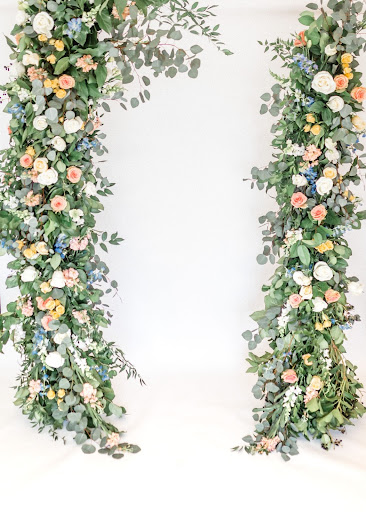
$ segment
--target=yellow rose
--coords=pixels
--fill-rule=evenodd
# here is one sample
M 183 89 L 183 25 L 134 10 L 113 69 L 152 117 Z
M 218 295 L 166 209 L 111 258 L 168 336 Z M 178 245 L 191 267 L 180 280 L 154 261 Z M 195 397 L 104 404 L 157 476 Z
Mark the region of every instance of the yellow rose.
M 331 167 L 325 167 L 323 171 L 323 175 L 327 178 L 334 179 L 337 175 L 337 171 L 335 168 Z
M 319 135 L 319 134 L 321 130 L 321 126 L 317 124 L 311 127 L 311 131 L 313 135 Z
M 65 310 L 64 306 L 63 305 L 59 305 L 56 307 L 56 311 L 60 316 L 64 314 Z
M 352 63 L 353 59 L 353 56 L 350 54 L 348 53 L 346 53 L 342 55 L 341 59 L 341 63 L 344 64 L 348 64 Z
M 51 311 L 50 310 L 50 314 L 54 320 L 58 320 L 60 316 L 55 310 Z
M 306 133 L 310 131 L 311 127 L 310 125 L 305 125 L 304 128 L 304 132 L 306 132 Z
M 350 80 L 352 80 L 354 75 L 352 74 L 354 73 L 345 73 L 345 76 Z
M 38 36 L 38 40 L 41 42 L 46 42 L 47 40 L 47 36 L 43 34 L 41 34 Z
M 54 38 L 51 38 L 49 42 L 50 45 L 54 45 L 56 41 Z
M 57 98 L 62 99 L 65 97 L 67 93 L 66 92 L 64 89 L 59 89 L 56 93 Z
M 53 65 L 56 63 L 57 59 L 55 55 L 51 54 L 51 55 L 47 57 L 47 61 Z
M 311 381 L 309 386 L 314 390 L 315 390 L 319 391 L 321 388 L 323 384 L 319 376 L 314 376 Z
M 55 88 L 58 87 L 59 82 L 57 78 L 53 80 L 51 80 L 51 87 Z
M 43 84 L 45 88 L 51 88 L 52 86 L 52 81 L 50 79 L 46 79 L 44 82 L 44 84 Z
M 64 50 L 64 46 L 65 46 L 62 40 L 56 40 L 54 44 L 56 50 L 58 51 L 62 51 Z
M 315 330 L 321 331 L 323 330 L 323 326 L 322 323 L 318 322 L 316 322 L 315 325 Z
M 51 389 L 50 389 L 47 394 L 47 396 L 50 400 L 54 399 L 56 395 L 54 391 Z
M 310 123 L 315 123 L 316 119 L 315 121 L 315 118 L 313 114 L 307 114 L 306 119 L 307 122 Z
M 353 125 L 358 131 L 362 131 L 366 129 L 366 121 L 361 118 L 360 116 L 356 115 L 354 115 L 351 120 Z
M 32 244 L 33 245 L 29 248 L 25 249 L 23 253 L 25 257 L 29 259 L 33 259 L 37 254 L 37 252 L 34 245 Z
M 327 249 L 326 248 L 325 243 L 324 243 L 320 244 L 321 245 L 315 247 L 318 251 L 319 252 L 322 254 L 325 252 L 326 252 Z
M 59 118 L 59 122 L 62 123 L 64 122 L 64 117 L 63 116 Z
M 38 242 L 36 245 L 36 249 L 39 254 L 44 255 L 48 255 L 49 251 L 48 252 L 47 246 L 45 242 Z
M 63 398 L 64 397 L 66 393 L 64 389 L 59 389 L 59 390 L 57 394 L 59 398 Z
M 303 361 L 306 366 L 312 366 L 313 364 L 313 362 L 309 361 L 309 360 L 311 356 L 311 354 L 306 354 L 302 356 Z
M 44 172 L 48 170 L 48 160 L 45 158 L 38 158 L 34 161 L 33 166 L 34 170 L 38 173 L 40 173 Z
M 27 154 L 33 157 L 34 155 L 35 157 L 35 153 L 36 153 L 33 147 L 32 146 L 28 146 L 25 152 Z
M 23 240 L 20 240 L 16 242 L 18 244 L 18 248 L 20 251 L 23 247 L 25 245 Z
M 51 311 L 55 309 L 56 306 L 55 301 L 56 300 L 51 299 L 47 299 L 47 303 L 46 305 L 47 309 Z
M 45 294 L 51 292 L 52 288 L 49 283 L 50 282 L 43 282 L 40 286 L 41 291 Z
M 347 74 L 351 73 L 353 72 L 352 68 L 348 67 L 344 67 L 343 70 L 344 73 Z
M 325 245 L 327 248 L 327 250 L 333 250 L 334 248 L 333 242 L 331 240 L 327 240 L 325 243 Z

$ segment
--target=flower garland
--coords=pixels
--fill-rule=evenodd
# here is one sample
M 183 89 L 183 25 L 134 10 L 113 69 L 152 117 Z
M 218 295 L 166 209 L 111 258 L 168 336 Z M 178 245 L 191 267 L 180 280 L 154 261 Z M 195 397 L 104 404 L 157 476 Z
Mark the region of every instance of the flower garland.
M 186 72 L 194 79 L 201 64 L 197 56 L 202 49 L 196 44 L 187 51 L 177 46 L 184 30 L 208 36 L 222 50 L 217 27 L 211 29 L 205 21 L 213 14 L 211 8 L 198 6 L 197 2 L 190 7 L 186 0 L 72 0 L 20 0 L 15 28 L 12 32 L 16 42 L 7 39 L 12 51 L 9 83 L 2 88 L 9 98 L 4 110 L 12 116 L 9 129 L 11 147 L 1 152 L 0 219 L 1 251 L 14 257 L 8 266 L 12 272 L 6 281 L 7 287 L 19 287 L 20 295 L 0 317 L 0 349 L 10 338 L 23 360 L 15 402 L 40 430 L 47 427 L 56 439 L 58 430 L 65 426 L 85 453 L 93 453 L 99 444 L 99 451 L 120 459 L 127 452 L 139 452 L 138 446 L 121 442 L 119 429 L 107 420 L 111 416 L 121 417 L 126 410 L 115 403 L 111 380 L 120 371 L 126 371 L 128 377 L 139 375 L 116 345 L 105 340 L 102 329 L 110 324 L 111 315 L 102 296 L 117 290 L 117 282 L 109 280 L 107 266 L 97 253 L 97 248 L 107 251 L 106 242 L 117 246 L 122 240 L 117 233 L 109 235 L 96 229 L 95 215 L 104 209 L 100 199 L 112 193 L 112 183 L 93 165 L 92 154 L 103 155 L 102 114 L 97 112 L 100 107 L 109 112 L 108 99 L 118 100 L 124 109 L 128 101 L 133 108 L 149 99 L 149 76 L 140 76 L 141 67 L 149 68 L 155 77 L 163 73 L 169 78 Z M 125 86 L 137 79 L 140 85 L 136 96 L 128 98 Z
M 269 347 L 263 355 L 249 354 L 249 372 L 259 375 L 253 390 L 255 398 L 264 400 L 263 406 L 255 409 L 253 417 L 256 422 L 256 435 L 243 437 L 248 453 L 269 453 L 275 450 L 286 460 L 297 453 L 297 438 L 302 434 L 306 439 L 318 438 L 325 449 L 342 442 L 332 437 L 331 430 L 344 431 L 345 426 L 365 413 L 360 397 L 361 384 L 355 376 L 356 367 L 345 358 L 345 333 L 359 318 L 348 301 L 346 293 L 362 294 L 362 287 L 357 278 L 347 276 L 346 271 L 351 253 L 345 235 L 349 230 L 359 229 L 366 212 L 359 209 L 361 201 L 350 190 L 351 184 L 359 185 L 361 171 L 365 168 L 362 139 L 366 136 L 366 122 L 360 115 L 366 95 L 357 61 L 366 41 L 361 32 L 366 26 L 366 14 L 363 2 L 330 0 L 325 7 L 310 2 L 298 21 L 309 28 L 295 35 L 295 40 L 262 43 L 266 50 L 272 49 L 290 73 L 283 77 L 271 73 L 277 81 L 270 93 L 263 94 L 261 112 L 281 117 L 272 127 L 275 160 L 265 169 L 252 168 L 252 176 L 259 189 L 275 189 L 279 210 L 262 216 L 259 220 L 264 227 L 264 251 L 256 259 L 261 264 L 279 262 L 269 285 L 264 286 L 266 308 L 250 316 L 258 325 L 258 329 L 242 333 L 252 351 L 264 340 Z

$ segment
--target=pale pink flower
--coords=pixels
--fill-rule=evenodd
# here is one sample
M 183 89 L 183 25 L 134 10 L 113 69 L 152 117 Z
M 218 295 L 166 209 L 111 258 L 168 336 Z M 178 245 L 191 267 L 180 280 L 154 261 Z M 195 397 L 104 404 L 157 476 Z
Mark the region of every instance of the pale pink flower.
M 72 238 L 69 245 L 70 249 L 75 251 L 84 250 L 87 246 L 89 241 L 89 237 L 87 236 L 82 239 L 81 239 L 78 237 Z
M 28 68 L 27 73 L 29 78 L 31 82 L 35 80 L 41 80 L 41 81 L 47 78 L 48 74 L 47 73 L 44 69 L 40 68 L 36 69 L 33 65 L 32 67 Z
M 92 385 L 88 383 L 84 383 L 82 392 L 80 394 L 81 397 L 83 397 L 85 403 L 95 404 L 97 402 L 97 398 L 96 395 L 97 391 Z
M 29 383 L 28 388 L 31 398 L 34 398 L 41 390 L 42 389 L 40 380 L 31 380 Z
M 274 451 L 279 442 L 280 442 L 280 438 L 277 436 L 273 437 L 275 438 L 269 438 L 263 437 L 259 443 L 258 442 L 257 449 L 259 451 L 265 451 L 263 450 L 270 452 Z
M 294 384 L 298 379 L 296 372 L 292 369 L 288 369 L 284 371 L 281 376 L 282 380 L 286 383 Z
M 35 196 L 33 191 L 29 191 L 25 198 L 25 204 L 28 206 L 32 207 L 36 206 L 40 204 L 40 198 L 41 198 L 40 194 L 36 194 Z
M 306 389 L 306 394 L 304 398 L 305 405 L 307 403 L 314 398 L 317 398 L 319 395 L 318 389 L 317 391 L 309 386 Z
M 63 270 L 63 274 L 65 281 L 66 286 L 70 288 L 76 285 L 79 281 L 79 274 L 77 270 L 73 268 Z
M 113 433 L 111 434 L 110 434 L 107 440 L 107 442 L 105 446 L 107 448 L 112 448 L 118 445 L 120 441 L 120 437 L 119 433 Z
M 72 313 L 75 319 L 77 319 L 80 324 L 84 324 L 88 322 L 89 321 L 89 317 L 86 310 L 76 311 L 78 310 L 73 310 Z
M 306 161 L 310 161 L 314 163 L 317 159 L 317 158 L 321 156 L 322 153 L 320 149 L 319 149 L 313 144 L 307 147 L 305 152 L 303 156 L 303 160 Z
M 91 70 L 95 70 L 97 69 L 98 63 L 94 63 L 94 62 L 91 55 L 85 55 L 82 57 L 78 58 L 78 59 L 75 66 L 81 68 L 83 72 L 90 72 Z
M 34 311 L 31 300 L 29 299 L 22 307 L 22 314 L 27 317 L 31 317 L 33 315 Z

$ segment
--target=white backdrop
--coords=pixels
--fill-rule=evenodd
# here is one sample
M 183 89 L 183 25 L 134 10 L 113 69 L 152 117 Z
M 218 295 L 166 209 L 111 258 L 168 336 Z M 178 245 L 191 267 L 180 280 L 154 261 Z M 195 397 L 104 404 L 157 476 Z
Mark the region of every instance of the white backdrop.
M 11 401 L 19 361 L 10 345 L 0 359 L 0 484 L 13 500 L 35 511 L 37 495 L 45 494 L 56 511 L 71 503 L 70 498 L 79 499 L 84 507 L 132 506 L 137 512 L 154 509 L 162 511 L 241 510 L 248 505 L 248 500 L 270 500 L 272 510 L 282 510 L 280 502 L 302 511 L 309 495 L 313 505 L 360 505 L 366 466 L 365 420 L 361 421 L 344 436 L 344 446 L 325 454 L 317 443 L 300 442 L 301 455 L 286 465 L 278 456 L 264 457 L 230 453 L 230 447 L 239 443 L 242 436 L 252 431 L 251 409 L 259 403 L 250 395 L 255 377 L 245 374 L 246 345 L 240 333 L 250 327 L 249 314 L 262 306 L 261 286 L 273 269 L 256 265 L 255 257 L 261 250 L 261 235 L 256 218 L 274 206 L 274 202 L 242 181 L 253 165 L 265 165 L 271 157 L 269 130 L 273 119 L 259 116 L 260 96 L 272 85 L 267 68 L 275 69 L 268 54 L 264 56 L 256 40 L 284 36 L 299 29 L 297 18 L 306 1 L 219 0 L 219 19 L 224 39 L 236 55 L 227 58 L 207 43 L 199 78 L 158 79 L 153 83 L 151 103 L 126 113 L 117 106 L 104 120 L 110 154 L 102 170 L 116 184 L 114 197 L 107 202 L 105 214 L 99 217 L 99 226 L 119 232 L 126 242 L 111 251 L 107 261 L 119 285 L 123 303 L 113 301 L 114 322 L 110 332 L 142 374 L 148 385 L 145 389 L 121 376 L 116 381 L 118 396 L 130 414 L 121 422 L 128 432 L 125 440 L 141 444 L 142 452 L 118 462 L 101 456 L 86 457 L 72 444 L 55 443 L 45 434 L 38 436 Z M 360 366 L 359 375 L 366 382 L 365 323 L 354 328 L 348 344 L 349 358 Z M 365 254 L 366 242 L 364 231 L 350 235 L 354 252 L 350 269 L 366 282 Z M 8 33 L 13 25 L 17 1 L 1 0 L 0 32 Z M 0 114 L 0 147 L 6 147 L 8 115 Z M 3 306 L 9 296 L 4 287 L 6 259 L 1 264 L 1 297 Z M 366 302 L 364 297 L 354 299 L 358 312 L 366 318 Z M 8 50 L 1 39 L 1 64 L 8 64 Z M 33 504 L 23 498 L 31 494 Z M 22 488 L 22 497 L 14 490 Z M 7 73 L 1 72 L 2 83 Z

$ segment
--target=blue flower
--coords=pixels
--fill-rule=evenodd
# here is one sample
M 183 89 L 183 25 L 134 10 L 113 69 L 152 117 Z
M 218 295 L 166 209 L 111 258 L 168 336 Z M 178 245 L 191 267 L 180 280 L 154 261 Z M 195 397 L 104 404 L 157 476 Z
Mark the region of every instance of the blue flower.
M 66 30 L 66 34 L 71 38 L 73 38 L 75 34 L 80 33 L 82 26 L 82 19 L 80 18 L 72 18 L 68 23 L 68 30 Z

